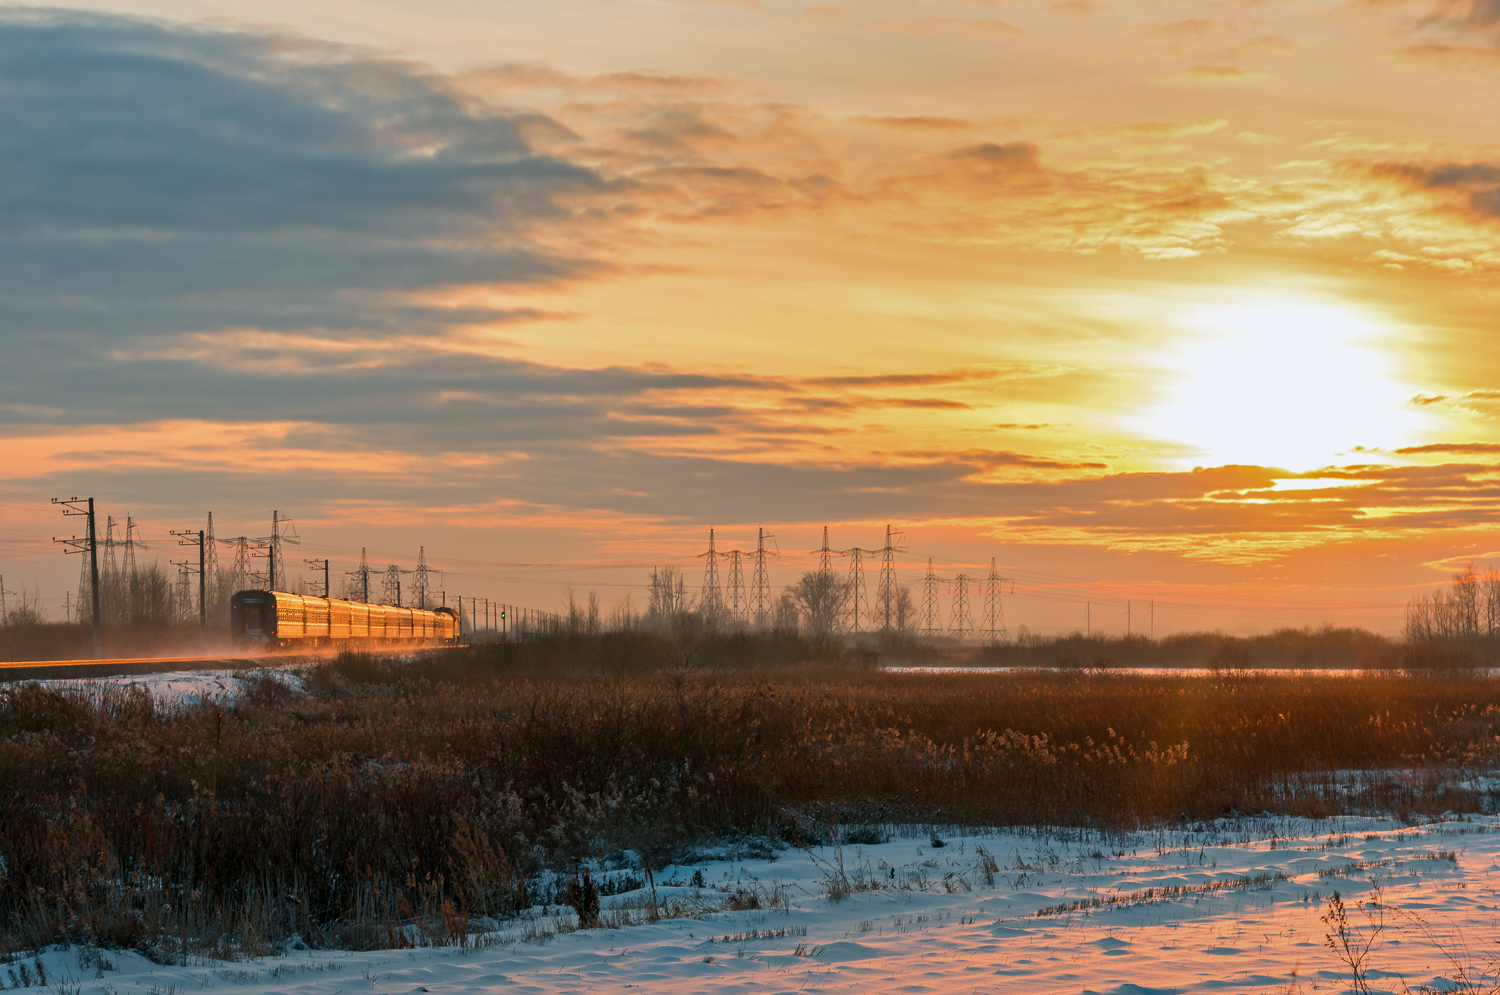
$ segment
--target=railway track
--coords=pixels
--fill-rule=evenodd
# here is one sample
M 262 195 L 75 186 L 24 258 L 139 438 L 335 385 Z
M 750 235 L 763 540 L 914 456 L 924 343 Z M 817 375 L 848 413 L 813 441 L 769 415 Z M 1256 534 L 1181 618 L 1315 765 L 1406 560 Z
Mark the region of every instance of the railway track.
M 42 679 L 108 677 L 169 672 L 185 670 L 265 668 L 310 663 L 322 658 L 320 654 L 238 656 L 222 654 L 208 654 L 191 656 L 35 661 L 14 661 L 0 662 L 0 683 Z

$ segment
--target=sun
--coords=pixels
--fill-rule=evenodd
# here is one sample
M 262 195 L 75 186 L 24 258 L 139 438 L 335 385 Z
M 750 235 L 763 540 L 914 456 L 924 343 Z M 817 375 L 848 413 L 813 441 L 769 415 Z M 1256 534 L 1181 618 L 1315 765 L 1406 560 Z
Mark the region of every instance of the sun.
M 1189 312 L 1181 320 L 1182 334 L 1165 364 L 1170 378 L 1162 400 L 1146 414 L 1142 428 L 1152 436 L 1187 447 L 1186 461 L 1216 465 L 1249 464 L 1305 471 L 1329 465 L 1354 447 L 1396 447 L 1411 443 L 1420 433 L 1422 416 L 1408 401 L 1416 390 L 1402 382 L 1390 344 L 1395 332 L 1389 325 L 1355 309 L 1337 304 L 1284 302 L 1206 308 Z

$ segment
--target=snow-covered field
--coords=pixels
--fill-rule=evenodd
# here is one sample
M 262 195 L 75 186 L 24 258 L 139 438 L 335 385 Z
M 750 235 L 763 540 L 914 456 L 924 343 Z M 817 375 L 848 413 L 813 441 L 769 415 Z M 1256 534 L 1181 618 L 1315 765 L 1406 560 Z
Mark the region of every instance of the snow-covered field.
M 666 869 L 656 876 L 658 899 L 698 915 L 647 922 L 644 890 L 604 898 L 604 918 L 633 924 L 572 932 L 572 911 L 550 906 L 475 938 L 475 946 L 366 952 L 295 951 L 261 960 L 165 967 L 128 953 L 53 950 L 42 957 L 52 990 L 113 993 L 267 992 L 340 993 L 470 992 L 1099 992 L 1344 991 L 1350 970 L 1326 947 L 1328 900 L 1336 888 L 1345 897 L 1353 942 L 1374 939 L 1368 962 L 1372 991 L 1451 990 L 1460 970 L 1483 971 L 1500 948 L 1500 820 L 1451 818 L 1417 827 L 1374 819 L 1242 819 L 1184 832 L 1109 834 L 1073 831 L 943 832 L 940 846 L 910 830 L 885 843 L 782 850 L 771 859 L 714 859 Z M 0 967 L 0 982 L 10 988 L 27 979 Z M 762 907 L 710 912 L 732 900 Z
M 35 681 L 41 687 L 78 693 L 86 695 L 105 688 L 144 689 L 160 704 L 167 707 L 183 704 L 195 705 L 210 700 L 229 703 L 239 698 L 248 683 L 270 677 L 295 690 L 301 690 L 303 682 L 301 668 L 284 668 L 196 669 L 127 676 L 114 676 L 103 678 L 58 678 Z

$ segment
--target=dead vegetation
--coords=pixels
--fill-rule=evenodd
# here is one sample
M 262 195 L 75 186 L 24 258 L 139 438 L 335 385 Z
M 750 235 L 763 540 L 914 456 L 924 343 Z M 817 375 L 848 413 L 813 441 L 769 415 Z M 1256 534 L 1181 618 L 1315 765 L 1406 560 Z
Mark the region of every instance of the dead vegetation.
M 165 961 L 197 953 L 248 954 L 300 939 L 313 946 L 382 947 L 461 942 L 477 925 L 544 902 L 600 916 L 585 862 L 631 850 L 642 869 L 660 868 L 704 841 L 809 844 L 830 827 L 902 822 L 991 824 L 1135 825 L 1267 810 L 1313 815 L 1355 810 L 1410 812 L 1476 811 L 1486 799 L 1463 782 L 1464 769 L 1491 763 L 1500 733 L 1500 682 L 1479 675 L 1326 677 L 1311 681 L 1243 674 L 1230 679 L 1023 671 L 1010 674 L 892 674 L 851 667 L 753 672 L 619 663 L 616 647 L 597 645 L 595 672 L 545 677 L 537 647 L 439 653 L 404 663 L 348 655 L 308 672 L 305 694 L 265 679 L 235 702 L 162 710 L 144 693 L 63 694 L 25 683 L 0 689 L 0 952 L 30 950 L 57 940 L 142 949 Z

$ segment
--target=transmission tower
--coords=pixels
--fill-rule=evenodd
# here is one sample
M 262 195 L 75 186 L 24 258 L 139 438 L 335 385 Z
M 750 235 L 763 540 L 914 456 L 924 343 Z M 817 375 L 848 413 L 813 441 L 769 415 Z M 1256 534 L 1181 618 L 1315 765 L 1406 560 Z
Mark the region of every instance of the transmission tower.
M 274 591 L 278 582 L 288 586 L 283 561 L 283 545 L 300 545 L 300 538 L 296 536 L 295 528 L 283 531 L 283 527 L 292 524 L 292 519 L 280 516 L 279 511 L 273 510 L 272 530 L 269 538 L 259 541 L 265 543 L 268 567 L 267 588 Z
M 705 559 L 705 569 L 702 592 L 700 599 L 700 610 L 705 617 L 715 618 L 722 616 L 724 608 L 718 575 L 718 554 L 716 550 L 714 528 L 710 527 L 709 549 L 697 557 Z
M 366 549 L 362 547 L 359 567 L 355 570 L 348 572 L 347 576 L 352 577 L 352 586 L 351 595 L 357 593 L 361 602 L 369 603 L 369 585 L 371 572 L 367 562 Z
M 766 547 L 766 539 L 774 538 L 760 527 L 758 531 L 757 547 L 755 552 L 752 585 L 752 599 L 754 614 L 754 624 L 759 629 L 765 629 L 770 623 L 770 587 L 766 565 L 766 558 L 768 554 Z M 779 555 L 773 550 L 770 555 Z
M 870 613 L 865 592 L 866 586 L 863 576 L 863 556 L 881 551 L 861 548 L 856 546 L 838 553 L 850 557 L 848 588 L 848 631 L 855 633 L 862 633 L 861 616 L 868 618 Z
M 968 602 L 968 590 L 971 579 L 967 575 L 960 573 L 954 579 L 952 588 L 953 600 L 949 630 L 950 634 L 960 639 L 970 638 L 973 634 L 973 625 Z
M 941 580 L 933 571 L 932 560 L 929 556 L 927 569 L 923 583 L 923 598 L 922 605 L 923 617 L 922 634 L 928 636 L 936 636 L 941 634 L 938 610 L 938 586 Z
M 251 562 L 251 547 L 249 538 L 245 536 L 222 540 L 234 547 L 234 556 L 232 568 L 232 586 L 238 591 L 256 586 L 256 580 L 252 571 Z
M 104 580 L 104 589 L 113 595 L 117 587 L 119 573 L 115 550 L 117 545 L 115 534 L 116 524 L 112 516 L 106 516 L 106 534 L 104 544 L 105 551 L 103 568 Z
M 1002 597 L 1002 586 L 1008 579 L 998 574 L 994 558 L 992 558 L 990 570 L 986 580 L 983 625 L 982 633 L 990 643 L 1006 642 L 1008 636 L 1003 613 Z
M 123 546 L 122 576 L 127 584 L 133 583 L 136 576 L 136 564 L 135 551 L 138 545 L 144 549 L 145 544 L 135 538 L 137 527 L 132 515 L 127 515 L 125 538 Z
M 80 563 L 80 574 L 77 597 L 79 617 L 79 623 L 83 623 L 86 607 L 91 603 L 93 587 L 90 581 L 90 560 L 89 556 L 82 556 Z
M 401 575 L 403 571 L 395 564 L 391 564 L 384 573 L 383 584 L 383 599 L 385 604 L 401 607 Z
M 737 549 L 725 552 L 730 562 L 728 579 L 729 601 L 728 611 L 731 621 L 737 623 L 745 622 L 746 607 L 743 572 L 741 563 L 742 551 Z
M 817 551 L 820 555 L 820 573 L 824 575 L 825 580 L 831 577 L 832 569 L 831 557 L 833 552 L 830 547 L 828 526 L 824 525 L 823 530 L 823 540 L 821 548 Z
M 427 608 L 427 598 L 429 586 L 429 569 L 425 560 L 425 545 L 419 548 L 419 560 L 417 568 L 413 572 L 414 576 L 411 593 L 411 599 L 414 606 L 423 609 Z
M 876 602 L 876 618 L 881 624 L 881 631 L 889 632 L 896 628 L 900 620 L 896 617 L 897 613 L 898 585 L 895 570 L 895 556 L 897 552 L 904 552 L 906 548 L 904 533 L 893 531 L 892 526 L 886 525 L 886 542 L 882 549 L 882 564 Z
M 220 580 L 217 559 L 217 541 L 214 535 L 212 511 L 208 511 L 204 542 L 204 584 L 213 605 L 216 609 L 223 596 L 220 586 Z

